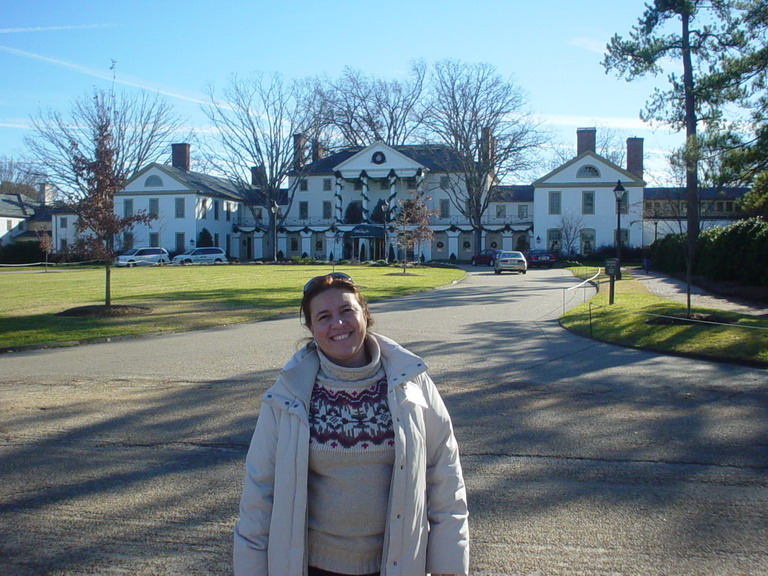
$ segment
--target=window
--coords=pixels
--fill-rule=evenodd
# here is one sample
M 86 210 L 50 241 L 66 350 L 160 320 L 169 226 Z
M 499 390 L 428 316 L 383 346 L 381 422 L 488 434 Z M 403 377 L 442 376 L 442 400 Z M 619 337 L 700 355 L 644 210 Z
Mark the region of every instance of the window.
M 379 189 L 382 190 L 387 190 L 389 189 L 389 185 L 388 180 L 384 179 L 382 180 L 380 180 Z
M 185 233 L 175 233 L 175 251 L 180 253 L 186 251 L 185 237 Z
M 450 181 L 449 176 L 443 174 L 440 178 L 440 188 L 444 189 L 445 190 L 449 189 L 450 185 Z
M 132 233 L 130 232 L 126 232 L 124 233 L 123 244 L 123 249 L 126 250 L 130 249 L 134 247 L 134 237 Z
M 501 204 L 497 204 L 496 207 L 496 218 L 506 218 L 506 205 Z
M 440 218 L 450 218 L 450 201 L 447 199 L 440 199 L 440 209 L 439 207 L 440 214 Z
M 144 184 L 145 187 L 162 187 L 163 183 L 162 179 L 157 175 L 152 175 L 147 177 Z
M 551 215 L 557 215 L 561 214 L 561 192 L 557 191 L 550 191 L 548 197 L 549 202 L 548 209 L 548 213 Z
M 308 201 L 300 201 L 299 204 L 299 218 L 302 219 L 308 219 Z
M 323 219 L 328 220 L 332 219 L 332 205 L 331 201 L 325 200 L 322 205 L 323 207 Z
M 208 200 L 207 198 L 203 198 L 201 199 L 200 200 L 200 219 L 207 219 L 208 207 Z
M 150 246 L 159 246 L 160 244 L 160 234 L 156 232 L 151 232 L 149 235 L 149 242 Z
M 133 199 L 124 199 L 124 217 L 129 217 L 133 215 L 134 208 L 133 207 Z
M 559 251 L 561 247 L 561 229 L 548 229 L 547 232 L 547 248 L 552 251 Z
M 526 204 L 519 204 L 518 207 L 518 218 L 521 219 L 527 219 L 528 217 L 528 205 Z
M 148 202 L 149 202 L 149 206 L 148 211 L 150 215 L 155 216 L 159 216 L 159 199 L 155 198 L 150 198 Z
M 600 173 L 598 169 L 594 166 L 590 165 L 585 165 L 580 168 L 577 172 L 577 178 L 596 178 L 600 177 Z
M 215 233 L 213 236 L 214 245 L 217 246 L 219 246 L 220 241 L 220 237 L 219 233 Z
M 323 181 L 323 191 L 331 191 L 332 187 L 332 180 L 329 178 L 324 178 Z
M 259 221 L 263 219 L 262 212 L 262 208 L 260 207 L 255 207 L 253 210 L 254 215 L 255 219 Z
M 594 191 L 582 191 L 582 214 L 595 214 L 594 197 Z
M 292 236 L 290 239 L 290 250 L 293 252 L 298 252 L 299 250 L 299 240 L 296 236 Z
M 354 190 L 358 191 L 363 189 L 363 185 L 361 180 L 357 180 L 354 184 Z
M 233 203 L 229 202 L 225 202 L 224 205 L 225 213 L 225 217 L 226 221 L 231 221 L 232 208 L 233 204 Z
M 66 252 L 68 248 L 68 242 L 66 238 L 62 238 L 60 239 L 60 243 L 59 250 L 62 252 Z
M 6 222 L 6 231 L 11 231 L 13 228 L 13 222 L 11 219 L 7 219 Z
M 63 229 L 69 228 L 68 227 L 68 218 L 66 217 L 60 217 L 59 220 L 59 227 Z
M 308 189 L 308 181 L 303 179 L 299 182 L 299 190 L 302 191 L 307 191 Z
M 180 219 L 185 217 L 185 200 L 182 196 L 182 198 L 175 198 L 175 218 Z
M 219 207 L 220 205 L 218 200 L 214 200 L 213 202 L 214 216 L 214 220 L 219 220 Z

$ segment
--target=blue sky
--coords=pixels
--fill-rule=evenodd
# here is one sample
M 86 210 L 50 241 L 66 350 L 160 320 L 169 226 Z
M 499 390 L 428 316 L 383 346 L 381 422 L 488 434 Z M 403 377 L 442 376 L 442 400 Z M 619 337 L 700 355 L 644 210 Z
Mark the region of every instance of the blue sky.
M 638 114 L 654 87 L 666 87 L 666 78 L 660 77 L 629 83 L 605 72 L 601 64 L 605 47 L 613 33 L 627 34 L 644 10 L 645 0 L 541 0 L 537 2 L 518 0 L 391 0 L 379 2 L 358 1 L 196 0 L 0 0 L 0 157 L 18 157 L 24 152 L 23 137 L 29 134 L 29 118 L 40 109 L 68 110 L 72 102 L 94 87 L 109 87 L 113 74 L 121 89 L 161 92 L 193 128 L 203 129 L 207 121 L 199 109 L 207 84 L 222 88 L 231 73 L 245 74 L 255 71 L 277 71 L 288 77 L 338 76 L 346 65 L 385 79 L 404 78 L 414 58 L 432 62 L 446 58 L 489 63 L 526 92 L 530 109 L 558 139 L 575 148 L 576 127 L 609 127 L 624 139 L 632 135 L 645 138 L 647 180 L 661 177 L 663 154 L 680 144 L 684 136 L 642 124 Z

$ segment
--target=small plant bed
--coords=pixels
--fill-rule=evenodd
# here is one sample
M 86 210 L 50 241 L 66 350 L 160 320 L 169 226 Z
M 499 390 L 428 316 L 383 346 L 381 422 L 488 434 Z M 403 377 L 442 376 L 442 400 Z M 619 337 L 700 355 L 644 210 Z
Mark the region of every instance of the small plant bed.
M 651 325 L 679 325 L 688 324 L 692 322 L 704 322 L 722 324 L 732 324 L 733 320 L 724 316 L 709 313 L 699 312 L 692 312 L 690 316 L 683 312 L 679 313 L 673 313 L 663 316 L 654 316 L 645 320 L 645 323 Z
M 67 309 L 57 314 L 60 316 L 81 317 L 122 317 L 142 315 L 152 312 L 151 308 L 137 306 L 121 305 L 90 305 Z

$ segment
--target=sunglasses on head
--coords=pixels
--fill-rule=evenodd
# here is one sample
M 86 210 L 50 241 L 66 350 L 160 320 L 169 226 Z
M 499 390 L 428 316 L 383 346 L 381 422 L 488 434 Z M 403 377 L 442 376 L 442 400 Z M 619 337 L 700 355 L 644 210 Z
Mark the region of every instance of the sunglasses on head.
M 322 280 L 329 277 L 334 280 L 339 280 L 350 284 L 354 284 L 352 277 L 344 273 L 338 272 L 334 272 L 324 275 L 315 277 L 311 279 L 304 285 L 303 292 L 305 294 L 311 291 L 319 285 Z

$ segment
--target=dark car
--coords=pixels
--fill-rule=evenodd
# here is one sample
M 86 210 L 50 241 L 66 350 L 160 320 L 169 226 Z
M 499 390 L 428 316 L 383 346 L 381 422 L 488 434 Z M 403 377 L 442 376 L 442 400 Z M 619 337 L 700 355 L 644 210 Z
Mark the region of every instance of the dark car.
M 479 254 L 472 257 L 471 262 L 473 266 L 481 265 L 494 266 L 497 255 L 502 251 L 495 249 L 486 249 L 479 252 Z
M 556 258 L 552 253 L 546 250 L 531 250 L 526 253 L 526 258 L 528 263 L 528 267 L 545 267 L 552 268 Z

